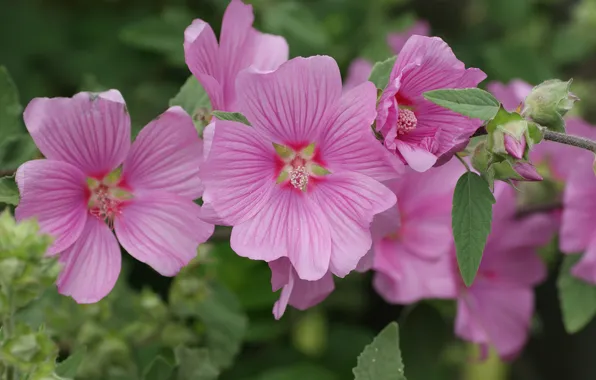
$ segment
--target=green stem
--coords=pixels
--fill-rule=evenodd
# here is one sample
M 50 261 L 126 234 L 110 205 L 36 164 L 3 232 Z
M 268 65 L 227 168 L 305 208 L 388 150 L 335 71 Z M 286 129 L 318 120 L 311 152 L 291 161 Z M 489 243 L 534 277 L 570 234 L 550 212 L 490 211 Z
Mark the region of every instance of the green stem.
M 464 166 L 469 173 L 471 170 L 470 166 L 468 164 L 460 155 L 456 153 L 455 156 Z
M 544 131 L 544 140 L 552 141 L 568 145 L 574 146 L 591 151 L 596 154 L 596 142 L 582 137 L 570 135 L 563 133 L 556 132 L 546 129 Z

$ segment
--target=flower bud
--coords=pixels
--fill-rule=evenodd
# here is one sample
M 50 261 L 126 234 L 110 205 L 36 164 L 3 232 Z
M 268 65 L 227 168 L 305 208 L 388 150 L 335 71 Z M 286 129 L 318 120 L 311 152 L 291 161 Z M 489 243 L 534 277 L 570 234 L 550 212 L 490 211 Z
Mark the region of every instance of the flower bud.
M 522 177 L 524 181 L 542 181 L 543 177 L 539 174 L 536 168 L 531 163 L 527 162 L 516 162 L 513 166 L 514 170 Z
M 523 134 L 519 140 L 509 134 L 505 134 L 504 138 L 504 142 L 505 148 L 509 155 L 517 159 L 522 159 L 523 157 L 526 146 L 526 140 Z
M 488 168 L 488 164 L 490 156 L 490 152 L 486 148 L 487 143 L 483 141 L 478 143 L 474 150 L 472 154 L 471 161 L 472 167 L 478 171 L 478 172 L 482 173 L 486 172 Z
M 536 169 L 531 163 L 519 161 L 512 162 L 505 160 L 491 165 L 491 168 L 494 172 L 494 179 L 497 180 L 507 181 L 511 180 L 524 181 L 542 181 L 542 178 Z
M 563 132 L 565 131 L 563 117 L 572 108 L 574 103 L 580 99 L 569 91 L 572 80 L 565 82 L 556 79 L 546 81 L 535 87 L 525 100 L 525 103 L 522 115 L 530 118 L 536 122 L 551 129 Z

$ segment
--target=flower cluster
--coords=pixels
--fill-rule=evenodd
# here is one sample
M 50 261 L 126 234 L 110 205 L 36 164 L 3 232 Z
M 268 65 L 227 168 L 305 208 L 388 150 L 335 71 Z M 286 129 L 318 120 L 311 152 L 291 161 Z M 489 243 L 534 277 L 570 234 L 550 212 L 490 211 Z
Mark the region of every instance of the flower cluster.
M 483 121 L 469 118 L 432 103 L 423 96 L 426 91 L 475 87 L 487 77 L 480 69 L 466 67 L 440 37 L 428 37 L 428 24 L 420 23 L 404 34 L 387 38 L 397 57 L 385 87 L 380 89 L 367 80 L 371 65 L 362 60 L 355 62 L 344 84 L 336 61 L 329 56 L 299 57 L 288 60 L 289 48 L 283 37 L 264 34 L 254 29 L 252 7 L 239 0 L 232 0 L 224 15 L 219 41 L 208 23 L 196 19 L 183 34 L 186 64 L 208 94 L 214 111 L 242 113 L 249 124 L 211 118 L 200 139 L 189 115 L 173 106 L 145 127 L 131 144 L 130 120 L 123 98 L 116 89 L 98 94 L 80 93 L 71 98 L 36 98 L 26 108 L 23 120 L 44 158 L 24 163 L 15 174 L 22 198 L 16 212 L 17 219 L 36 217 L 43 232 L 55 238 L 48 255 L 58 255 L 63 268 L 57 281 L 59 291 L 81 303 L 97 302 L 112 290 L 122 266 L 119 243 L 129 254 L 166 276 L 173 276 L 195 257 L 198 245 L 208 240 L 216 225 L 232 226 L 231 247 L 238 255 L 270 264 L 273 291 L 282 290 L 272 312 L 280 319 L 289 304 L 301 310 L 319 303 L 334 290 L 334 276 L 343 277 L 354 271 L 374 270 L 374 288 L 390 303 L 407 304 L 430 298 L 457 300 L 456 334 L 486 348 L 493 345 L 504 359 L 512 357 L 523 348 L 533 311 L 533 287 L 545 277 L 545 267 L 535 252 L 562 226 L 561 243 L 565 252 L 588 251 L 573 273 L 596 283 L 596 236 L 591 228 L 595 205 L 577 202 L 596 190 L 596 177 L 580 173 L 571 175 L 564 194 L 565 208 L 561 219 L 558 213 L 518 216 L 515 190 L 501 182 L 494 187 L 496 202 L 492 229 L 475 283 L 466 288 L 458 273 L 451 224 L 451 207 L 455 183 L 466 168 L 451 157 L 464 149 Z M 557 183 L 567 177 L 569 166 L 584 156 L 574 149 L 545 142 L 529 152 L 541 178 Z M 490 87 L 508 109 L 516 108 L 531 88 L 516 81 L 508 87 L 493 83 Z M 503 153 L 519 158 L 527 154 L 526 136 L 511 127 L 502 133 Z M 581 120 L 568 119 L 569 129 L 588 136 L 595 135 Z

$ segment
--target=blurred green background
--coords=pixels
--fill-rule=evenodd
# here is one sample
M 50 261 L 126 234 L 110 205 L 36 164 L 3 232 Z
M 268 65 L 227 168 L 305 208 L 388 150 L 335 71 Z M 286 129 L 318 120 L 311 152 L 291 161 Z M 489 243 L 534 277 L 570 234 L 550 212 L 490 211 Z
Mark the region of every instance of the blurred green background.
M 33 323 L 46 322 L 60 344 L 62 356 L 81 346 L 86 346 L 91 357 L 83 364 L 81 379 L 132 379 L 132 370 L 168 347 L 181 343 L 216 348 L 222 379 L 243 380 L 337 380 L 350 379 L 359 352 L 390 320 L 400 321 L 404 359 L 408 380 L 493 380 L 502 379 L 529 380 L 595 380 L 596 323 L 591 324 L 581 332 L 570 337 L 563 331 L 555 283 L 558 263 L 553 264 L 549 280 L 537 289 L 537 314 L 530 341 L 522 356 L 507 368 L 493 360 L 480 366 L 474 362 L 475 351 L 453 337 L 453 305 L 449 303 L 428 303 L 406 308 L 386 304 L 371 290 L 370 274 L 353 274 L 337 283 L 337 290 L 321 305 L 306 312 L 291 310 L 277 323 L 270 313 L 277 296 L 270 291 L 268 266 L 237 257 L 224 241 L 203 247 L 199 267 L 191 267 L 173 282 L 125 256 L 127 270 L 113 294 L 97 305 L 81 307 L 51 291 L 35 309 L 27 311 L 22 317 Z M 345 73 L 350 62 L 359 56 L 374 61 L 390 57 L 385 35 L 403 30 L 419 18 L 430 22 L 433 34 L 444 38 L 467 65 L 482 68 L 490 79 L 505 82 L 517 77 L 534 84 L 549 78 L 574 79 L 573 90 L 582 100 L 574 111 L 594 123 L 596 117 L 596 7 L 596 0 L 253 0 L 258 30 L 285 36 L 289 43 L 291 56 L 332 55 Z M 0 65 L 6 65 L 18 88 L 23 106 L 32 98 L 43 96 L 70 96 L 81 90 L 119 89 L 126 99 L 136 131 L 163 111 L 190 74 L 185 66 L 182 47 L 183 31 L 193 18 L 208 20 L 217 32 L 228 0 L 2 0 L 0 4 Z M 230 364 L 232 356 L 240 349 L 238 357 Z

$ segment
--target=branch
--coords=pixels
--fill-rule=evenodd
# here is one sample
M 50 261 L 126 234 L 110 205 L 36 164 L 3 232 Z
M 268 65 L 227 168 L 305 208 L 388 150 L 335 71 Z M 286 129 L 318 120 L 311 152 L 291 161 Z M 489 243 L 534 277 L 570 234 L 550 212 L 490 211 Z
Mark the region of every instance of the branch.
M 547 140 L 578 147 L 584 149 L 588 150 L 596 154 L 596 142 L 582 137 L 556 132 L 549 130 L 544 130 L 544 139 Z
M 16 170 L 0 170 L 0 177 L 9 176 L 11 176 L 15 174 Z

